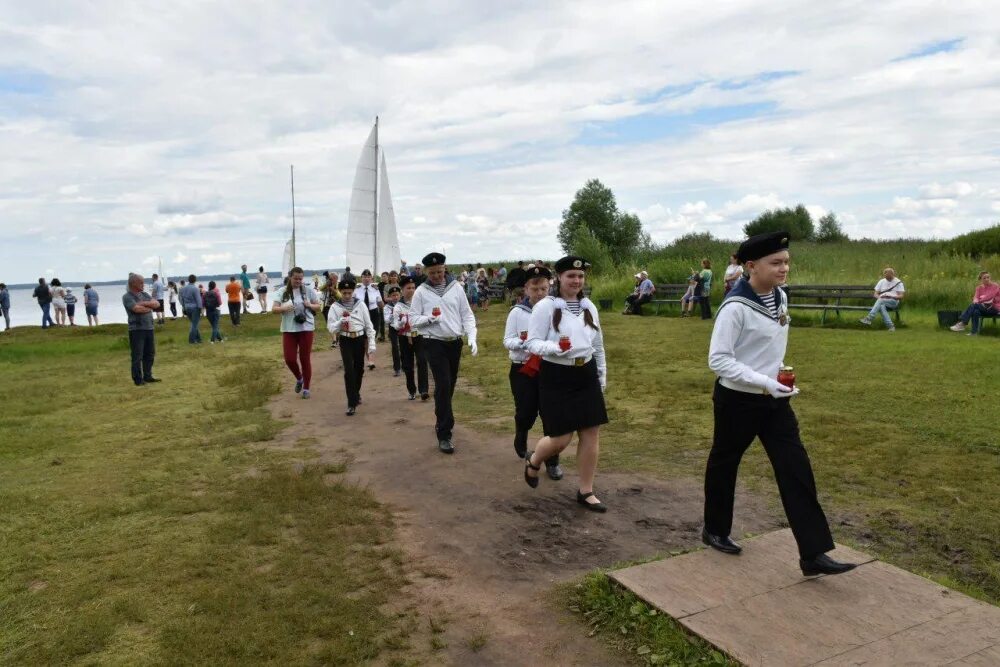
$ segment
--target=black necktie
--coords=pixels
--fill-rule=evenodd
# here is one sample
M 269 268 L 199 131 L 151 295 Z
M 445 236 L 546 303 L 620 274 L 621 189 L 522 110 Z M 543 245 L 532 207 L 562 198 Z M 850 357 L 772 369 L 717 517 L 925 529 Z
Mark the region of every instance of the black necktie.
M 365 287 L 364 290 L 364 302 L 366 306 L 370 309 L 369 300 L 369 295 L 367 287 Z

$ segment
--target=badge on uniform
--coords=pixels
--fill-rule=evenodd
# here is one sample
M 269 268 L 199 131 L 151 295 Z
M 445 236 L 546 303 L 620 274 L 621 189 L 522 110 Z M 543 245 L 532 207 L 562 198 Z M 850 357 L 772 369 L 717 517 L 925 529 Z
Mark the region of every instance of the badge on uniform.
M 786 314 L 784 313 L 783 313 L 779 316 L 778 321 L 781 326 L 785 326 L 788 322 L 788 318 Z

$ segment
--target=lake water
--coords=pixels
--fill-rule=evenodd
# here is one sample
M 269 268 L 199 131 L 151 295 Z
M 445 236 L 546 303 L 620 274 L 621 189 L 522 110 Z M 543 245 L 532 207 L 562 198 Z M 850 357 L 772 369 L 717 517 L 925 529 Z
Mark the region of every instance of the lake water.
M 11 304 L 10 314 L 12 326 L 41 326 L 41 310 L 33 296 L 34 287 L 13 289 L 8 287 Z M 127 323 L 127 316 L 122 303 L 122 297 L 127 289 L 126 283 L 95 286 L 99 296 L 98 319 L 101 324 Z M 83 300 L 83 287 L 72 284 L 63 286 L 70 286 L 78 300 L 76 308 L 75 323 L 79 326 L 87 326 L 87 320 Z M 169 300 L 165 304 L 165 315 L 170 318 Z M 147 284 L 146 291 L 151 292 L 151 287 Z M 0 329 L 2 329 L 2 317 L 0 317 Z M 252 304 L 256 312 L 256 304 Z

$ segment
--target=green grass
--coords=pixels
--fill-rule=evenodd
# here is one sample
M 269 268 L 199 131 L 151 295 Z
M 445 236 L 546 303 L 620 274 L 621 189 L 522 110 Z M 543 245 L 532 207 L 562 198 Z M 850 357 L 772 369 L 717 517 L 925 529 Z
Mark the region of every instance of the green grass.
M 281 428 L 261 406 L 288 379 L 282 369 L 276 318 L 254 316 L 223 345 L 189 347 L 181 320 L 159 330 L 155 373 L 165 381 L 138 389 L 130 382 L 124 326 L 51 330 L 21 328 L 0 337 L 0 613 L 0 664 L 320 663 L 350 665 L 390 652 L 394 621 L 378 611 L 403 581 L 399 552 L 388 547 L 392 534 L 391 516 L 365 491 L 327 481 L 331 465 L 292 465 L 291 457 L 250 443 L 272 438 Z
M 893 334 L 859 327 L 792 327 L 786 362 L 795 366 L 802 394 L 793 400 L 815 470 L 820 496 L 837 539 L 876 554 L 885 560 L 995 604 L 1000 603 L 1000 565 L 995 556 L 1000 541 L 1000 447 L 996 405 L 998 340 L 995 332 L 975 339 L 931 326 L 928 313 L 913 312 L 905 317 L 913 323 Z M 707 351 L 712 322 L 674 318 L 627 318 L 610 311 L 602 314 L 609 359 L 609 424 L 602 429 L 600 469 L 652 474 L 665 479 L 676 477 L 700 479 L 712 437 L 711 373 L 707 367 Z M 477 382 L 479 396 L 462 396 L 460 407 L 479 428 L 508 432 L 512 410 L 505 365 L 497 364 L 505 312 L 499 307 L 480 317 L 480 358 L 466 357 L 464 377 Z M 751 447 L 741 467 L 741 481 L 780 508 L 771 469 L 760 446 Z
M 649 606 L 630 592 L 618 586 L 602 573 L 596 572 L 585 576 L 581 582 L 563 587 L 560 592 L 565 606 L 580 616 L 589 627 L 589 636 L 596 636 L 615 649 L 629 654 L 646 665 L 738 665 L 706 642 L 690 634 L 673 619 Z

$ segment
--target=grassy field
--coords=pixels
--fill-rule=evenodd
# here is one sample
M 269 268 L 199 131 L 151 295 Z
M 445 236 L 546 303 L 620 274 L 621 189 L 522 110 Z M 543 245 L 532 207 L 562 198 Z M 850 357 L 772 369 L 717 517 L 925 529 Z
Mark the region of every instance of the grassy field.
M 0 662 L 15 664 L 83 663 L 254 662 L 353 664 L 373 658 L 392 661 L 394 620 L 378 609 L 403 580 L 400 553 L 393 543 L 390 517 L 368 493 L 335 482 L 340 469 L 292 465 L 293 458 L 309 458 L 308 443 L 291 455 L 252 444 L 273 438 L 281 427 L 261 406 L 286 378 L 281 366 L 276 319 L 252 317 L 224 345 L 188 347 L 182 322 L 171 323 L 159 334 L 156 372 L 165 382 L 139 389 L 130 384 L 124 326 L 48 331 L 25 327 L 0 337 L 0 508 Z M 913 311 L 896 334 L 850 327 L 793 327 L 787 361 L 795 366 L 803 392 L 794 401 L 837 539 L 993 603 L 1000 603 L 1000 572 L 995 549 L 1000 540 L 1000 449 L 995 408 L 997 335 L 972 338 L 931 327 L 928 314 Z M 711 437 L 711 375 L 705 364 L 711 323 L 674 317 L 626 318 L 610 311 L 603 316 L 610 361 L 610 424 L 603 430 L 601 468 L 649 473 L 663 478 L 700 478 Z M 649 649 L 644 658 L 698 664 L 725 663 L 724 658 L 677 635 L 676 629 L 615 589 L 598 572 L 573 588 L 572 605 L 633 650 Z M 480 318 L 480 356 L 463 360 L 463 376 L 480 384 L 478 393 L 456 395 L 463 423 L 508 430 L 487 418 L 510 415 L 505 356 L 499 341 L 507 309 L 498 306 Z M 779 506 L 771 472 L 761 449 L 753 448 L 742 466 L 741 480 Z
M 995 550 L 1000 541 L 1000 425 L 996 408 L 998 341 L 996 336 L 969 337 L 929 326 L 911 326 L 891 334 L 876 329 L 793 327 L 786 362 L 795 366 L 802 392 L 794 403 L 815 469 L 820 496 L 838 540 L 877 554 L 880 558 L 995 604 L 1000 603 L 1000 567 Z M 650 473 L 665 479 L 680 477 L 700 479 L 712 438 L 711 386 L 713 379 L 706 360 L 712 322 L 674 317 L 637 318 L 606 312 L 603 321 L 609 359 L 609 425 L 602 429 L 601 469 Z M 505 368 L 495 361 L 501 347 L 504 310 L 496 308 L 480 320 L 480 358 L 463 361 L 487 399 L 466 400 L 461 407 L 484 428 L 490 428 L 486 419 L 511 412 Z M 754 446 L 741 466 L 741 481 L 780 507 L 771 470 L 761 447 Z M 590 581 L 575 603 L 579 608 L 590 598 L 612 607 L 615 601 L 600 594 L 600 584 Z M 691 664 L 713 660 L 708 654 L 697 654 Z
M 254 316 L 224 345 L 190 347 L 180 320 L 159 331 L 156 370 L 162 384 L 135 388 L 130 379 L 124 326 L 51 330 L 20 328 L 0 339 L 0 664 L 187 664 L 310 663 L 352 665 L 386 652 L 382 641 L 394 624 L 377 609 L 402 582 L 399 551 L 393 545 L 390 515 L 366 492 L 337 483 L 334 469 L 290 464 L 292 455 L 275 453 L 250 443 L 271 439 L 281 427 L 261 407 L 283 380 L 276 318 Z

